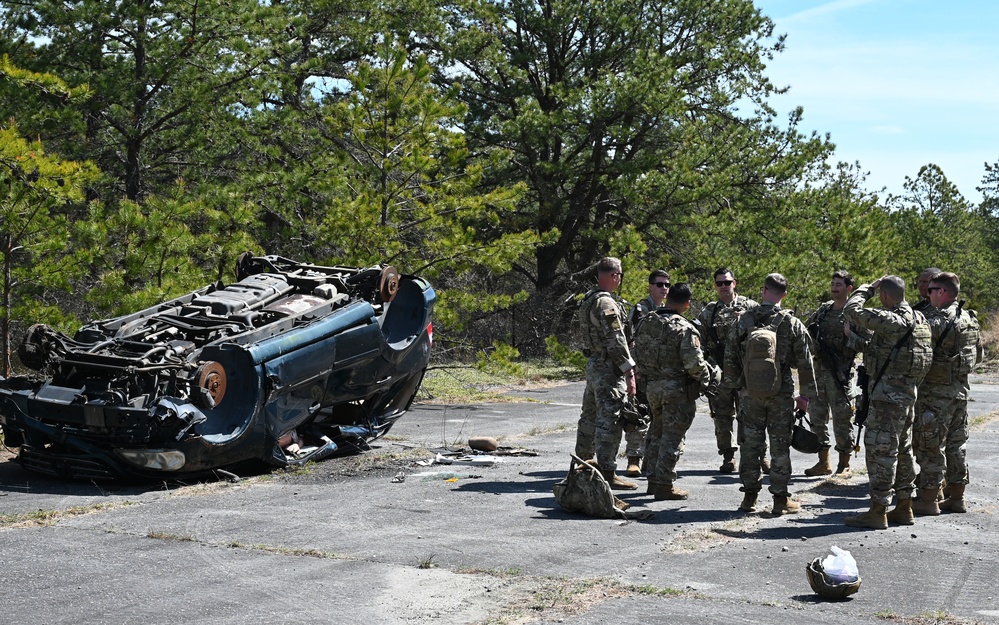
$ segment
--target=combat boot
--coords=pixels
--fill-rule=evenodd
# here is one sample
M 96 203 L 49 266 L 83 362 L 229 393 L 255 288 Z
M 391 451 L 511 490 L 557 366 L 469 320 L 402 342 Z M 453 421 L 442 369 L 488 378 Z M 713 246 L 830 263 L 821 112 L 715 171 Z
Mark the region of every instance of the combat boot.
M 629 477 L 637 477 L 641 476 L 641 469 L 640 465 L 641 459 L 639 456 L 628 456 L 628 465 L 626 470 L 625 475 Z
M 938 488 L 935 487 L 931 488 L 923 488 L 919 490 L 919 495 L 917 500 L 913 502 L 912 507 L 913 514 L 917 516 L 935 516 L 940 515 L 941 508 L 937 501 Z
M 872 501 L 870 509 L 866 512 L 855 516 L 848 517 L 844 520 L 846 525 L 853 527 L 872 529 L 888 529 L 887 510 L 886 506 Z
M 829 448 L 823 448 L 818 451 L 818 462 L 813 466 L 805 470 L 804 473 L 807 476 L 819 476 L 832 474 L 832 469 L 829 458 Z
M 887 521 L 891 524 L 902 525 L 914 525 L 913 500 L 908 499 L 899 499 L 895 508 L 886 514 Z
M 757 506 L 758 492 L 746 492 L 743 500 L 738 509 L 741 511 L 749 513 L 757 511 Z
M 850 462 L 851 456 L 850 452 L 839 452 L 839 458 L 837 467 L 835 471 L 836 476 L 844 479 L 852 477 L 852 471 L 850 467 Z
M 963 513 L 967 512 L 964 496 L 966 484 L 949 484 L 949 497 L 939 503 L 939 508 L 950 512 Z
M 734 460 L 734 451 L 730 450 L 723 453 L 723 462 L 719 468 L 720 473 L 733 473 L 736 468 Z
M 786 514 L 795 514 L 800 512 L 801 508 L 799 503 L 790 498 L 790 496 L 775 495 L 772 513 L 775 516 L 780 516 Z
M 658 485 L 654 492 L 654 498 L 656 501 L 669 500 L 686 500 L 689 494 L 688 491 L 677 489 L 672 482 L 666 482 Z
M 610 486 L 614 490 L 635 490 L 639 487 L 636 483 L 625 480 L 617 475 L 615 470 L 611 470 L 607 471 L 601 470 L 601 473 Z

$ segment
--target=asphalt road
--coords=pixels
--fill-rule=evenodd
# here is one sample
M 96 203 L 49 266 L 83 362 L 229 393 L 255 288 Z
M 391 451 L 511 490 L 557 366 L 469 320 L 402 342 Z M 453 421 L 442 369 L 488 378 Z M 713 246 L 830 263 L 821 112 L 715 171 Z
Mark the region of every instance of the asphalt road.
M 59 482 L 27 474 L 14 462 L 0 462 L 0 623 L 406 623 L 697 623 L 726 625 L 793 620 L 796 624 L 923 623 L 999 623 L 998 579 L 999 419 L 985 416 L 999 410 L 999 385 L 981 379 L 973 386 L 969 513 L 917 519 L 916 525 L 869 532 L 844 526 L 843 518 L 867 507 L 867 478 L 863 471 L 848 481 L 802 476 L 815 459 L 794 452 L 792 489 L 805 508 L 799 516 L 771 517 L 769 495 L 761 495 L 762 513 L 745 515 L 736 510 L 741 498 L 737 476 L 719 474 L 711 424 L 702 403 L 678 469 L 688 501 L 656 502 L 643 491 L 622 494 L 636 519 L 621 522 L 566 514 L 553 502 L 552 487 L 568 470 L 582 386 L 578 384 L 511 392 L 528 401 L 464 406 L 419 405 L 366 455 L 329 460 L 304 471 L 248 477 L 237 482 L 137 487 Z M 844 602 L 823 601 L 810 591 L 803 569 L 813 558 L 828 555 L 832 544 L 852 551 L 864 580 L 859 593 Z M 533 455 L 501 455 L 493 466 L 415 465 L 445 448 L 456 449 L 476 435 L 496 436 L 502 446 Z

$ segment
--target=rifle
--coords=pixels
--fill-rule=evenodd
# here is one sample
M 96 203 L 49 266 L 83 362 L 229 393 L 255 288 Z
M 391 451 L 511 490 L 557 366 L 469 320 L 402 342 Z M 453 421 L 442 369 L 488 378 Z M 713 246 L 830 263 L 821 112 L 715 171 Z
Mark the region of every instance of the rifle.
M 823 319 L 828 312 L 828 307 L 821 315 L 817 317 L 815 321 L 806 328 L 814 339 L 818 349 L 819 358 L 823 366 L 830 371 L 837 385 L 843 394 L 849 399 L 848 381 L 850 376 L 848 375 L 846 380 L 841 379 L 839 369 L 839 358 L 825 343 L 821 329 L 821 323 Z
M 895 359 L 901 347 L 913 333 L 916 325 L 915 319 L 907 331 L 896 343 L 872 383 L 868 385 L 869 376 L 865 366 L 861 365 L 858 369 L 858 380 L 861 384 L 862 394 L 858 402 L 858 407 L 855 416 L 855 421 L 858 425 L 858 435 L 854 450 L 859 453 L 863 424 L 868 417 L 870 400 L 869 395 L 881 380 L 891 362 Z
M 722 373 L 724 363 L 720 360 L 715 360 L 712 350 L 708 348 L 703 338 L 704 334 L 704 327 L 698 318 L 691 321 L 698 333 L 699 340 L 702 355 L 709 368 L 714 366 L 717 370 L 712 372 L 712 381 L 708 385 L 704 386 L 697 380 L 688 376 L 686 384 L 687 392 L 687 396 L 696 399 L 699 395 L 703 395 L 707 397 L 716 397 L 718 394 Z M 717 336 L 713 326 L 708 330 Z M 720 345 L 722 353 L 724 349 L 724 345 Z

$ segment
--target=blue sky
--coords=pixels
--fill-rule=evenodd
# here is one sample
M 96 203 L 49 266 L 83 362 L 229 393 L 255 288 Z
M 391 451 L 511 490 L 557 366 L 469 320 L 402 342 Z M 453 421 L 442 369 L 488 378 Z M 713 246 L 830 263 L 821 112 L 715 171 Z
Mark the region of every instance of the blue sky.
M 976 189 L 985 173 L 984 164 L 999 160 L 999 1 L 957 0 L 950 2 L 923 0 L 756 0 L 755 5 L 775 22 L 775 34 L 787 33 L 786 50 L 769 64 L 767 74 L 776 85 L 792 87 L 788 93 L 771 102 L 782 115 L 800 104 L 804 109 L 803 132 L 829 133 L 837 146 L 834 161 L 858 162 L 868 172 L 867 189 L 875 192 L 885 187 L 888 193 L 901 194 L 905 177 L 915 178 L 921 166 L 934 162 L 969 201 L 978 203 L 982 196 Z

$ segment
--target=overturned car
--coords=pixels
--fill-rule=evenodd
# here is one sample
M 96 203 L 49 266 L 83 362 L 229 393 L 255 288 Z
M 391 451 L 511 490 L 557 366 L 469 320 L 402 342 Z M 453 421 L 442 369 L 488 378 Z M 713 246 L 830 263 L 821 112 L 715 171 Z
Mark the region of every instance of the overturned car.
M 22 362 L 39 373 L 0 380 L 0 420 L 7 447 L 19 447 L 18 460 L 29 471 L 76 479 L 156 478 L 192 476 L 257 461 L 280 467 L 315 460 L 341 452 L 367 449 L 367 442 L 384 434 L 409 407 L 420 386 L 429 360 L 435 291 L 423 278 L 400 274 L 392 267 L 352 268 L 304 264 L 280 256 L 242 256 L 237 267 L 237 281 L 226 286 L 212 285 L 136 313 L 86 324 L 71 338 L 40 324 L 30 328 L 19 352 Z

